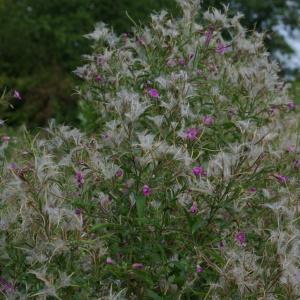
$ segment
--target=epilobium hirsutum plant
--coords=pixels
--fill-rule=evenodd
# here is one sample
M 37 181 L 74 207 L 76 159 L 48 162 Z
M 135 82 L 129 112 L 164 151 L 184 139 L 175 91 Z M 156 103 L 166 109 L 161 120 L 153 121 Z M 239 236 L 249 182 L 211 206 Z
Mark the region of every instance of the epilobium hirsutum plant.
M 202 13 L 196 0 L 180 0 L 183 15 L 181 19 L 173 19 L 165 11 L 153 16 L 148 28 L 133 28 L 133 33 L 118 37 L 102 23 L 97 25 L 95 31 L 86 36 L 94 41 L 94 53 L 86 57 L 89 63 L 75 71 L 85 81 L 79 93 L 97 118 L 95 135 L 90 137 L 66 126 L 58 127 L 52 122 L 46 133 L 30 140 L 27 135 L 17 148 L 14 161 L 4 163 L 1 173 L 1 225 L 0 288 L 3 294 L 10 298 L 63 299 L 287 299 L 295 299 L 300 296 L 299 282 L 300 272 L 298 261 L 300 240 L 297 226 L 299 218 L 297 201 L 299 197 L 298 176 L 299 167 L 297 126 L 293 104 L 289 99 L 286 85 L 278 79 L 278 65 L 271 60 L 263 45 L 263 36 L 255 32 L 247 32 L 239 23 L 240 15 L 231 18 L 227 17 L 227 8 Z

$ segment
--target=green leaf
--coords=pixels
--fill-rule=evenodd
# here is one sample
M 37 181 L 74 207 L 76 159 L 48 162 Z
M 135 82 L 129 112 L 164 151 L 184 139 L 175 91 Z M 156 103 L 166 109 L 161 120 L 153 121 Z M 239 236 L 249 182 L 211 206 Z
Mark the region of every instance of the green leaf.
M 118 227 L 118 225 L 117 224 L 107 223 L 100 223 L 102 224 L 97 224 L 92 227 L 91 230 L 92 232 L 100 230 L 104 228 L 109 228 Z
M 135 195 L 136 201 L 137 214 L 139 219 L 139 220 L 140 225 L 143 221 L 142 221 L 144 217 L 145 207 L 145 197 Z
M 158 294 L 153 291 L 148 289 L 148 291 L 147 289 L 145 294 L 147 298 L 148 297 L 151 299 L 156 300 L 160 300 L 162 299 Z
M 200 216 L 198 220 L 193 224 L 192 229 L 192 234 L 193 234 L 205 224 L 205 218 L 204 220 L 203 216 Z

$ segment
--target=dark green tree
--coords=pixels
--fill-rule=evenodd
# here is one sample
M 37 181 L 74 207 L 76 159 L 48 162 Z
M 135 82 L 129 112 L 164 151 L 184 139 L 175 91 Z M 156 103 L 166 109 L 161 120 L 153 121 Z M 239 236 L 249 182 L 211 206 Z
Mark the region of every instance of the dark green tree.
M 146 21 L 153 10 L 159 10 L 164 7 L 176 13 L 176 8 L 174 0 L 144 0 L 140 1 L 122 0 L 53 0 L 49 1 L 39 0 L 0 0 L 0 89 L 20 89 L 24 99 L 24 103 L 16 102 L 14 111 L 1 111 L 1 115 L 8 118 L 11 125 L 17 125 L 24 122 L 28 125 L 43 125 L 46 120 L 54 116 L 60 120 L 66 122 L 74 121 L 77 115 L 75 98 L 72 94 L 76 78 L 71 74 L 75 67 L 81 64 L 81 55 L 89 52 L 89 45 L 83 35 L 93 30 L 95 22 L 104 21 L 114 28 L 118 33 L 130 31 L 132 23 L 126 14 L 126 10 L 132 19 Z

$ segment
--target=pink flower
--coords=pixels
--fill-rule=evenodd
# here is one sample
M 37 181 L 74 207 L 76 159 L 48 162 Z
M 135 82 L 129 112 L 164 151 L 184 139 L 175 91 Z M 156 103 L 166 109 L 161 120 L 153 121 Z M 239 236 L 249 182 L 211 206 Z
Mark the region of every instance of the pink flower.
M 296 159 L 294 162 L 294 166 L 296 167 L 300 167 L 300 159 Z
M 224 54 L 227 50 L 229 46 L 227 46 L 220 41 L 219 41 L 216 48 L 216 52 L 219 54 L 224 55 Z
M 201 71 L 200 69 L 197 69 L 195 72 L 196 75 L 199 76 L 200 76 L 202 72 Z
M 148 185 L 144 185 L 143 188 L 143 192 L 144 196 L 149 196 L 151 194 L 151 190 L 149 186 Z
M 290 145 L 287 147 L 287 151 L 290 152 L 295 152 L 296 148 L 296 146 L 294 145 Z
M 198 209 L 197 202 L 194 201 L 190 209 L 190 213 L 192 214 L 196 214 L 198 211 Z
M 7 281 L 2 277 L 0 277 L 0 287 L 3 287 L 0 290 L 2 290 L 2 289 L 7 292 L 12 292 L 14 289 L 12 284 Z
M 241 231 L 239 232 L 237 232 L 235 236 L 235 240 L 240 243 L 241 246 L 245 246 L 246 244 L 246 237 L 245 232 Z
M 78 171 L 76 171 L 75 174 L 75 178 L 77 183 L 79 187 L 82 187 L 84 183 L 84 177 L 82 172 Z
M 185 65 L 186 63 L 186 62 L 184 58 L 180 58 L 178 61 L 179 65 Z
M 199 176 L 197 175 L 202 175 L 204 173 L 204 169 L 200 166 L 197 166 L 193 167 L 192 171 L 194 175 Z
M 17 164 L 15 163 L 11 163 L 10 168 L 15 170 L 16 168 L 17 170 Z
M 100 75 L 96 75 L 95 80 L 98 82 L 102 81 L 102 76 Z
M 288 102 L 287 106 L 290 110 L 295 109 L 296 106 L 294 102 Z
M 156 90 L 158 89 L 152 88 L 148 90 L 148 94 L 152 97 L 155 98 L 159 97 L 159 92 Z
M 193 140 L 197 138 L 199 131 L 197 128 L 187 128 L 185 131 L 185 138 L 190 139 L 188 140 Z
M 220 244 L 218 245 L 220 250 L 223 250 L 225 246 L 223 241 L 222 240 L 218 243 Z
M 100 57 L 97 58 L 97 64 L 101 66 L 102 65 L 104 65 L 107 61 L 105 58 L 100 56 Z
M 10 141 L 10 137 L 6 135 L 5 135 L 1 137 L 2 142 L 9 142 Z
M 283 175 L 279 174 L 275 174 L 274 176 L 278 181 L 278 182 L 282 183 L 286 183 L 288 180 L 288 176 Z
M 171 67 L 175 67 L 176 65 L 176 60 L 174 59 L 169 59 L 167 62 L 167 66 Z
M 147 45 L 146 44 L 143 38 L 141 37 L 138 38 L 138 43 L 143 46 Z
M 204 125 L 209 126 L 213 125 L 215 121 L 214 117 L 212 116 L 204 116 L 202 120 Z
M 76 208 L 75 210 L 75 214 L 78 216 L 81 216 L 83 212 L 84 211 L 80 208 Z
M 20 92 L 16 90 L 14 90 L 14 92 L 13 97 L 19 100 L 23 100 L 22 99 Z
M 117 177 L 121 177 L 125 174 L 124 173 L 122 169 L 120 169 L 116 172 L 115 176 Z
M 202 273 L 203 272 L 203 268 L 199 265 L 196 265 L 196 273 Z
M 205 41 L 205 45 L 208 46 L 212 38 L 213 31 L 214 31 L 213 29 L 209 29 L 209 30 L 205 32 L 205 37 L 206 37 Z
M 257 191 L 258 190 L 254 187 L 252 187 L 248 189 L 248 192 L 251 193 L 256 193 Z
M 132 266 L 133 269 L 143 269 L 144 268 L 144 264 L 140 263 L 133 263 Z
M 111 265 L 115 262 L 109 257 L 106 259 L 106 264 Z

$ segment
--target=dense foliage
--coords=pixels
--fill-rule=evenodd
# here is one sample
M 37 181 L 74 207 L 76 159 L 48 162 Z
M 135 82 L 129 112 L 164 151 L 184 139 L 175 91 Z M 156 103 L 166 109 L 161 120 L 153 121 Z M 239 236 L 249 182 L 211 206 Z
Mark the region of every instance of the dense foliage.
M 73 88 L 76 83 L 75 78 L 70 72 L 80 63 L 80 54 L 89 52 L 88 44 L 84 41 L 83 34 L 92 30 L 95 23 L 99 21 L 103 21 L 114 27 L 117 33 L 130 32 L 133 23 L 126 15 L 126 10 L 133 20 L 145 22 L 150 18 L 146 17 L 154 10 L 166 8 L 175 16 L 179 13 L 174 0 L 141 0 L 137 1 L 125 0 L 53 0 L 49 1 L 39 0 L 0 0 L 0 87 L 1 91 L 5 88 L 21 90 L 24 99 L 23 103 L 15 103 L 15 110 L 0 111 L 1 117 L 7 119 L 10 125 L 15 126 L 25 123 L 29 126 L 44 125 L 47 119 L 54 116 L 60 122 L 78 124 L 77 98 L 73 94 Z M 272 33 L 267 40 L 268 48 L 272 51 L 278 49 L 288 51 L 287 45 L 279 35 L 272 31 L 272 27 L 281 21 L 288 26 L 297 27 L 299 23 L 298 13 L 299 7 L 299 1 L 272 0 L 264 1 L 242 0 L 224 0 L 224 4 L 229 4 L 233 13 L 240 11 L 246 16 L 241 21 L 246 28 L 251 28 L 255 26 L 259 30 L 267 30 Z M 222 1 L 204 0 L 203 7 L 207 8 L 212 5 L 222 8 Z
M 87 127 L 97 124 L 97 133 L 91 136 L 66 126 L 57 126 L 52 122 L 49 128 L 32 139 L 25 131 L 23 138 L 15 139 L 3 134 L 1 138 L 0 193 L 0 285 L 3 295 L 15 299 L 154 299 L 295 299 L 300 296 L 299 239 L 299 171 L 297 123 L 295 104 L 288 97 L 288 88 L 278 77 L 279 68 L 264 48 L 263 35 L 256 32 L 248 33 L 240 23 L 240 15 L 229 17 L 227 11 L 212 10 L 199 12 L 197 0 L 179 0 L 183 17 L 174 20 L 166 11 L 151 16 L 150 24 L 143 28 L 136 26 L 131 34 L 116 35 L 100 22 L 88 37 L 93 41 L 93 54 L 86 56 L 87 64 L 77 69 L 75 73 L 85 81 L 77 92 L 94 112 L 93 119 L 81 116 Z
M 204 1 L 203 2 L 203 7 L 207 9 L 211 6 L 218 8 L 222 7 L 223 3 L 229 5 L 232 13 L 240 12 L 246 17 L 240 22 L 247 28 L 253 28 L 255 25 L 256 30 L 268 32 L 268 36 L 265 40 L 267 47 L 271 51 L 280 50 L 288 53 L 292 51 L 283 38 L 275 29 L 273 28 L 279 24 L 285 25 L 286 29 L 292 31 L 299 28 L 300 24 L 299 16 L 300 10 L 300 2 L 296 0 L 287 1 L 285 0 L 266 0 L 262 1 L 258 0 L 230 0 L 224 1 L 214 0 Z
M 130 31 L 133 22 L 126 16 L 126 11 L 134 20 L 146 20 L 151 11 L 159 9 L 163 7 L 170 8 L 174 5 L 174 0 L 145 0 L 141 1 L 107 0 L 53 0 L 49 1 L 39 0 L 0 0 L 0 91 L 4 88 L 16 88 L 21 91 L 24 99 L 23 103 L 15 106 L 15 110 L 0 111 L 2 117 L 7 118 L 10 125 L 16 126 L 24 123 L 33 126 L 45 124 L 49 118 L 55 116 L 58 121 L 75 124 L 77 118 L 76 99 L 72 94 L 76 78 L 70 74 L 81 61 L 81 54 L 89 52 L 89 47 L 82 35 L 92 30 L 95 23 L 101 20 L 109 23 L 117 32 Z

